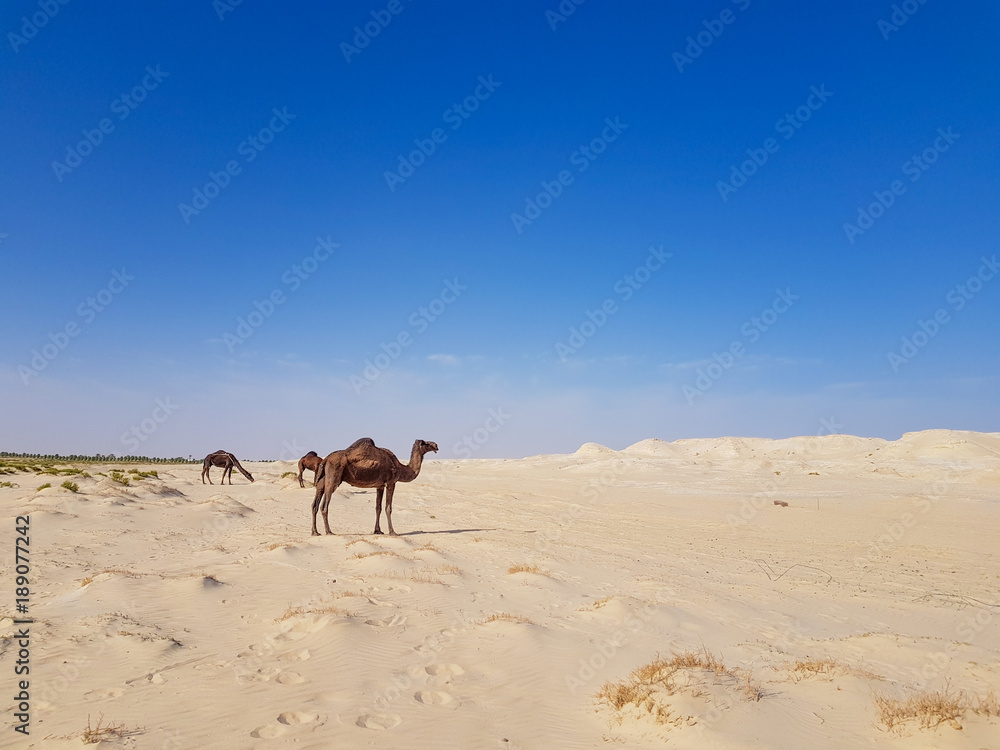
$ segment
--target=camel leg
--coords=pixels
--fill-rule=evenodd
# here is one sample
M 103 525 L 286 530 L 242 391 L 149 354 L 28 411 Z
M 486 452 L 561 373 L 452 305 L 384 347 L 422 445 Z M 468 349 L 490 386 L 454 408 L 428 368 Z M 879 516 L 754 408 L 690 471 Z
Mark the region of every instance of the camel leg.
M 304 468 L 300 460 L 299 466 L 298 481 L 300 488 L 304 488 L 303 474 Z M 315 481 L 314 484 L 315 486 Z
M 328 522 L 328 512 L 332 494 L 341 483 L 344 469 L 343 464 L 333 467 L 327 468 L 325 472 L 323 501 L 321 509 L 323 517 L 325 529 L 325 533 L 329 535 L 333 533 Z
M 319 536 L 316 523 L 317 517 L 317 513 L 321 505 L 324 493 L 325 485 L 324 483 L 317 483 L 316 488 L 315 495 L 312 507 L 312 536 Z
M 380 518 L 381 514 L 384 490 L 385 490 L 385 485 L 377 487 L 376 504 L 376 521 L 373 533 L 376 534 L 381 534 L 383 533 L 380 528 Z
M 203 475 L 203 485 L 206 476 L 208 480 L 208 484 L 213 484 L 211 479 L 210 472 L 211 466 L 204 468 Z
M 315 486 L 317 483 L 319 477 L 320 471 L 318 467 L 314 472 L 314 480 L 313 485 Z
M 234 468 L 232 464 L 229 464 L 225 472 L 229 479 L 229 484 L 232 485 L 232 476 L 233 468 Z
M 386 514 L 388 527 L 390 536 L 397 536 L 397 533 L 394 531 L 392 523 L 392 505 L 395 483 L 391 484 L 388 484 L 386 490 Z

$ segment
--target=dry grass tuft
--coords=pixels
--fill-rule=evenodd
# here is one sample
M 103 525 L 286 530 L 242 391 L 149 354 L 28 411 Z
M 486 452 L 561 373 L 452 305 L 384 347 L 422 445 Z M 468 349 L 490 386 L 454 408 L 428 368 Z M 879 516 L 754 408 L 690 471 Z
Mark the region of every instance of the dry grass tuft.
M 807 674 L 832 674 L 840 670 L 840 666 L 838 662 L 830 659 L 810 659 L 806 660 L 800 660 L 795 663 L 792 670 L 797 673 Z
M 703 695 L 702 686 L 721 683 L 735 690 L 748 700 L 759 701 L 765 694 L 761 685 L 753 680 L 750 670 L 728 667 L 721 658 L 714 655 L 705 648 L 699 651 L 673 652 L 669 658 L 656 657 L 651 663 L 636 668 L 623 680 L 605 683 L 595 696 L 600 701 L 606 703 L 619 713 L 631 706 L 650 715 L 657 724 L 676 724 L 683 719 L 674 719 L 666 698 L 683 690 L 696 695 Z
M 951 692 L 950 684 L 946 683 L 945 688 L 934 692 L 924 692 L 913 695 L 901 700 L 888 697 L 881 693 L 875 694 L 875 703 L 880 722 L 888 729 L 901 732 L 908 722 L 917 722 L 919 729 L 932 729 L 942 724 L 947 724 L 958 730 L 962 729 L 961 720 L 968 711 L 983 716 L 1000 716 L 1000 703 L 992 690 L 984 697 L 977 697 L 974 702 L 964 691 Z
M 355 617 L 355 614 L 337 607 L 330 605 L 316 607 L 289 607 L 284 614 L 274 620 L 277 624 L 291 618 L 306 615 L 334 614 L 349 617 Z
M 880 722 L 888 729 L 900 731 L 907 722 L 916 721 L 921 729 L 932 729 L 945 722 L 957 729 L 963 728 L 960 721 L 969 705 L 968 699 L 962 691 L 953 695 L 947 685 L 944 690 L 920 693 L 901 700 L 890 698 L 880 693 L 876 693 L 874 701 Z
M 376 556 L 390 556 L 401 557 L 396 552 L 389 550 L 380 550 L 375 552 L 365 553 L 358 553 L 353 556 L 354 559 L 363 559 Z
M 581 608 L 580 609 L 581 611 L 596 610 L 600 609 L 616 597 L 613 596 L 608 596 L 596 600 Z
M 443 585 L 447 583 L 433 574 L 434 568 L 429 569 L 409 569 L 401 571 L 386 570 L 371 574 L 367 574 L 374 577 L 423 583 L 429 583 Z
M 971 710 L 978 715 L 1000 717 L 1000 701 L 992 690 L 983 698 L 978 698 L 975 705 L 971 706 Z
M 882 680 L 884 677 L 864 667 L 853 667 L 847 664 L 831 659 L 808 659 L 797 661 L 791 668 L 794 678 L 804 678 L 821 675 L 833 676 L 838 675 L 850 675 L 865 678 L 871 680 Z
M 416 551 L 429 551 L 436 552 L 440 553 L 442 551 L 432 543 L 429 542 L 420 547 L 416 548 Z
M 508 570 L 508 574 L 525 573 L 531 573 L 544 575 L 544 572 L 536 565 L 519 564 L 511 566 Z
M 103 725 L 103 712 L 98 718 L 96 726 L 91 727 L 91 719 L 88 713 L 88 726 L 82 733 L 83 744 L 97 744 L 104 740 L 132 737 L 142 734 L 145 730 L 140 728 L 132 729 L 126 728 L 124 724 L 117 725 L 113 724 Z
M 436 584 L 445 585 L 445 582 L 433 574 L 433 572 L 428 570 L 417 570 L 415 571 L 408 571 L 404 574 L 404 578 L 415 582 Z
M 507 622 L 533 624 L 531 620 L 523 616 L 507 613 L 498 613 L 492 615 L 489 617 L 476 623 L 480 625 L 487 624 L 494 622 Z

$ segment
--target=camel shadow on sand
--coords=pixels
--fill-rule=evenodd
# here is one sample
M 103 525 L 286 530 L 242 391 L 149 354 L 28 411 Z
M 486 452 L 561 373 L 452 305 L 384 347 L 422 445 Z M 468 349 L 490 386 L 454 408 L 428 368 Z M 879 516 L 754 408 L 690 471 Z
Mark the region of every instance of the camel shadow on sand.
M 454 534 L 476 532 L 496 531 L 499 529 L 493 528 L 470 528 L 468 529 L 455 529 L 432 531 L 423 531 L 419 530 L 415 531 L 399 533 L 399 537 L 429 534 Z

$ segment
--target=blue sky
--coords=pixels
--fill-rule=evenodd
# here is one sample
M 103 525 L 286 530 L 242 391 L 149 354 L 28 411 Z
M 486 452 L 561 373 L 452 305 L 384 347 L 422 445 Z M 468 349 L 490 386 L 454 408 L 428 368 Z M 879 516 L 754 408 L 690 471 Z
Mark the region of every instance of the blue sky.
M 569 451 L 590 440 L 619 448 L 646 437 L 787 436 L 831 430 L 889 438 L 927 428 L 998 430 L 997 255 L 1000 10 L 992 3 L 842 3 L 820 6 L 747 0 L 688 3 L 371 3 L 303 4 L 195 2 L 154 8 L 129 3 L 48 5 L 17 0 L 2 9 L 0 189 L 0 415 L 3 450 L 197 456 L 222 447 L 252 459 L 328 452 L 366 434 L 402 454 L 417 437 L 439 442 L 442 456 L 510 456 Z

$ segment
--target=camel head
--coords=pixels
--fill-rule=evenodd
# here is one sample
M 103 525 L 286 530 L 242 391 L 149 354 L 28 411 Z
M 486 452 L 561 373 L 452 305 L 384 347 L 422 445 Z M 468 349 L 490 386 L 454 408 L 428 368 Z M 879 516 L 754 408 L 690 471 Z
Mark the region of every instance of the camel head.
M 417 439 L 415 446 L 420 451 L 421 455 L 431 452 L 438 452 L 438 445 L 433 442 L 421 440 Z

